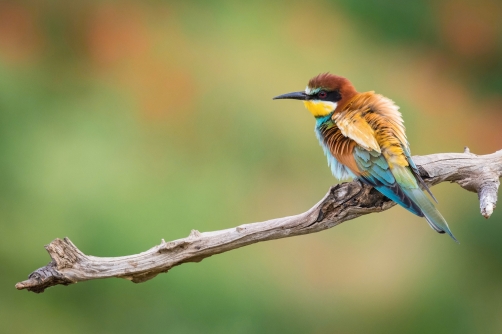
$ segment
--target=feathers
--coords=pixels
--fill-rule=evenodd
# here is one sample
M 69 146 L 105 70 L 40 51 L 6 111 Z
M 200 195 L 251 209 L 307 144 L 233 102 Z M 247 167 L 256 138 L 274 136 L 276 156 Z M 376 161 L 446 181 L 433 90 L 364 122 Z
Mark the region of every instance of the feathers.
M 389 165 L 382 154 L 375 151 L 370 151 L 368 160 L 361 158 L 363 155 L 364 149 L 360 147 L 355 147 L 354 154 L 356 163 L 360 168 L 364 170 L 360 177 L 366 183 L 371 185 L 383 194 L 392 200 L 415 214 L 419 216 L 423 216 L 421 209 L 407 196 L 402 186 L 396 178 Z
M 322 124 L 326 121 L 330 119 L 329 115 L 328 117 L 323 118 L 317 118 L 317 124 L 316 122 L 315 132 L 321 146 L 327 158 L 328 166 L 329 166 L 334 177 L 340 180 L 345 180 L 356 177 L 346 166 L 341 163 L 335 158 L 331 152 L 329 146 L 325 142 L 323 138 L 324 134 L 320 129 Z M 324 124 L 323 128 L 326 128 L 326 124 Z
M 333 119 L 343 135 L 352 139 L 359 145 L 368 150 L 372 150 L 381 153 L 380 147 L 375 137 L 375 132 L 361 115 L 360 113 L 354 113 L 347 117 L 340 117 L 341 114 L 334 116 Z
M 383 194 L 416 215 L 425 217 L 431 227 L 439 233 L 447 233 L 456 241 L 445 220 L 420 188 L 419 184 L 435 199 L 420 175 L 417 167 L 412 160 L 406 136 L 402 118 L 397 106 L 391 100 L 372 92 L 368 92 L 355 95 L 341 107 L 340 103 L 338 107 L 330 116 L 317 119 L 316 132 L 330 163 L 333 167 L 334 163 L 329 159 L 334 159 L 341 164 L 356 177 L 366 183 L 371 185 Z
M 361 173 L 356 163 L 352 153 L 356 145 L 356 142 L 349 138 L 344 136 L 339 128 L 334 123 L 331 119 L 328 119 L 316 127 L 316 132 L 322 146 L 325 147 L 325 152 L 328 156 L 329 161 L 329 154 L 340 163 L 342 164 L 356 176 L 359 176 Z
M 408 147 L 404 147 L 404 152 L 406 156 L 407 161 L 408 161 L 411 171 L 424 190 L 426 190 L 431 197 L 431 199 L 432 197 L 437 204 L 438 202 L 437 200 L 430 190 L 420 175 L 419 171 L 417 167 L 411 157 L 411 154 Z
M 304 101 L 304 104 L 307 109 L 311 112 L 314 117 L 323 117 L 331 114 L 337 107 L 337 103 L 329 101 L 325 101 L 307 100 L 308 101 Z
M 407 196 L 418 205 L 421 209 L 426 219 L 431 227 L 432 228 L 439 233 L 445 233 L 449 235 L 454 241 L 458 242 L 450 230 L 448 225 L 446 221 L 439 211 L 435 208 L 433 204 L 423 191 L 417 187 L 406 191 Z

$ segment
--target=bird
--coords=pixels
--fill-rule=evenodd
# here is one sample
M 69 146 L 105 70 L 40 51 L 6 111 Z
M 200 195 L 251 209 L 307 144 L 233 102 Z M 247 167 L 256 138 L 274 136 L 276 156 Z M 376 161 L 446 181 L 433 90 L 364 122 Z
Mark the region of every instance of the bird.
M 304 91 L 294 92 L 276 96 L 273 100 L 284 99 L 301 100 L 310 113 L 315 117 L 315 133 L 326 156 L 333 176 L 340 180 L 355 179 L 372 186 L 385 196 L 416 215 L 425 218 L 432 229 L 441 234 L 446 233 L 458 243 L 444 218 L 424 192 L 421 187 L 437 202 L 434 196 L 420 175 L 418 168 L 412 159 L 409 145 L 405 132 L 404 122 L 398 106 L 390 99 L 373 91 L 359 93 L 348 79 L 329 73 L 322 73 L 309 80 L 308 84 Z

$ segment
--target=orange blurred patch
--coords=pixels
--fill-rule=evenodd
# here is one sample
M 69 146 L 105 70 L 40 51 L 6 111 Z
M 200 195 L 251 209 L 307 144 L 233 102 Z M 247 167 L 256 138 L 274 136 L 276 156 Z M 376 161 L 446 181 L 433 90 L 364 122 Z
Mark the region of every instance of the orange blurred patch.
M 488 100 L 482 106 L 482 114 L 476 116 L 470 125 L 472 133 L 479 135 L 473 137 L 471 141 L 475 142 L 476 146 L 482 148 L 482 152 L 471 152 L 478 154 L 488 154 L 501 149 L 502 137 L 502 132 L 499 130 L 502 123 L 502 97 L 495 97 Z M 473 113 L 476 114 L 480 111 L 474 110 Z
M 150 49 L 150 44 L 149 35 L 147 30 L 144 9 L 136 4 L 131 3 L 118 5 L 107 4 L 96 7 L 95 11 L 91 15 L 89 22 L 89 29 L 87 34 L 88 48 L 91 59 L 97 65 L 106 68 L 114 66 L 120 61 L 126 59 L 144 56 Z
M 501 26 L 500 13 L 502 13 L 502 7 L 500 3 L 492 0 L 488 0 L 472 2 L 453 0 L 449 0 L 438 6 L 440 25 L 440 31 L 445 42 L 457 53 L 469 58 L 487 54 L 494 50 L 497 46 L 499 39 L 499 33 Z
M 0 3 L 0 54 L 8 61 L 12 63 L 18 63 L 33 60 L 39 56 L 42 44 L 42 37 L 37 28 L 37 18 L 31 10 L 21 4 L 11 3 Z
M 156 29 L 149 26 L 150 22 L 155 21 L 159 16 L 166 20 L 166 8 L 162 7 L 157 11 L 153 12 L 138 3 L 124 5 L 109 4 L 98 6 L 90 17 L 89 22 L 87 36 L 89 55 L 94 66 L 100 73 L 109 77 L 115 84 L 122 85 L 128 94 L 132 94 L 138 102 L 141 111 L 148 119 L 156 119 L 169 115 L 180 115 L 191 106 L 195 84 L 188 70 L 184 70 L 170 59 L 170 53 L 175 53 L 177 49 L 170 49 L 164 54 L 158 52 L 154 45 L 158 38 Z M 172 41 L 173 36 L 167 34 L 163 41 Z M 176 42 L 170 44 L 173 48 L 181 44 Z

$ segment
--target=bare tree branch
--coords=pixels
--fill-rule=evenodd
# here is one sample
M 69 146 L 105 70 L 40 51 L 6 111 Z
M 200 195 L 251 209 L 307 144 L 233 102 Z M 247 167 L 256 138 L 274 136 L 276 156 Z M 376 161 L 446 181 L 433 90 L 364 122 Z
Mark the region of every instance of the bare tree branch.
M 367 214 L 386 210 L 396 205 L 373 188 L 356 181 L 333 186 L 323 199 L 306 212 L 293 216 L 269 220 L 264 222 L 246 224 L 223 230 L 201 233 L 193 229 L 188 237 L 168 242 L 162 240 L 161 244 L 139 254 L 109 258 L 85 255 L 67 238 L 55 240 L 45 247 L 52 259 L 49 264 L 33 272 L 27 280 L 16 284 L 16 288 L 39 293 L 52 286 L 59 285 L 67 285 L 88 280 L 113 277 L 124 278 L 136 283 L 144 282 L 181 264 L 188 262 L 198 262 L 207 257 L 258 242 L 318 232 L 335 226 L 345 221 Z M 446 181 L 455 182 L 468 191 L 477 192 L 480 200 L 481 214 L 487 218 L 493 213 L 497 199 L 497 193 L 502 173 L 502 150 L 492 154 L 480 156 L 473 154 L 466 148 L 464 153 L 448 153 L 413 157 L 423 178 L 431 186 Z

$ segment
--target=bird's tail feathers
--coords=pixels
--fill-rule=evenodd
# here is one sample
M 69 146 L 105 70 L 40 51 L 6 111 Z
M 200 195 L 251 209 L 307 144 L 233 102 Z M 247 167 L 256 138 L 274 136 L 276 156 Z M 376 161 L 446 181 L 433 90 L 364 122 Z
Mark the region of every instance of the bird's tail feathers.
M 411 189 L 403 189 L 409 198 L 419 206 L 429 224 L 433 229 L 439 233 L 445 233 L 449 235 L 454 241 L 458 243 L 458 240 L 454 236 L 450 230 L 448 225 L 446 221 L 439 211 L 435 207 L 431 201 L 421 189 L 417 188 L 413 188 Z
M 427 196 L 419 187 L 417 183 L 417 179 L 409 168 L 402 166 L 393 166 L 392 171 L 398 184 L 406 196 L 414 205 L 412 206 L 419 208 L 418 216 L 424 216 L 432 228 L 439 233 L 446 233 L 454 240 L 458 242 L 451 232 L 446 221 L 441 214 L 435 207 L 431 200 Z M 415 213 L 417 213 L 409 208 L 407 209 Z

